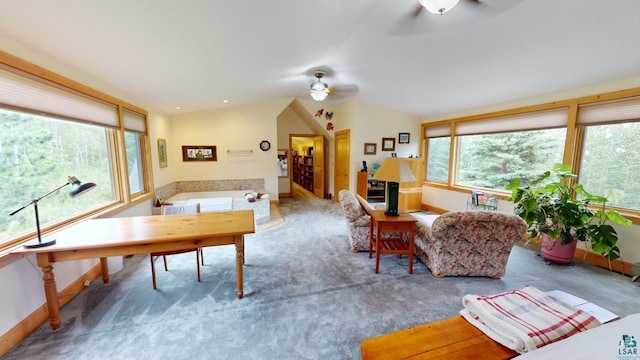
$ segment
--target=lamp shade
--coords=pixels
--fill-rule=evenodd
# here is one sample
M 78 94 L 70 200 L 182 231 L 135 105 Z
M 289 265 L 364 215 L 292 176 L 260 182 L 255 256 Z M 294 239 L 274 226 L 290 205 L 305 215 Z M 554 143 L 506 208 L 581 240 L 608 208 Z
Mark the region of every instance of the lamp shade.
M 81 183 L 76 177 L 72 176 L 70 176 L 68 180 L 72 187 L 70 191 L 70 196 L 72 197 L 76 197 L 81 195 L 91 190 L 97 186 L 96 184 L 91 182 L 87 183 Z
M 396 183 L 416 181 L 416 179 L 411 170 L 403 159 L 395 157 L 387 157 L 383 162 L 378 170 L 374 173 L 373 179 L 378 180 L 382 180 L 390 182 L 398 182 Z
M 443 14 L 451 9 L 457 5 L 458 0 L 419 0 L 419 3 L 424 7 L 430 12 L 436 14 Z

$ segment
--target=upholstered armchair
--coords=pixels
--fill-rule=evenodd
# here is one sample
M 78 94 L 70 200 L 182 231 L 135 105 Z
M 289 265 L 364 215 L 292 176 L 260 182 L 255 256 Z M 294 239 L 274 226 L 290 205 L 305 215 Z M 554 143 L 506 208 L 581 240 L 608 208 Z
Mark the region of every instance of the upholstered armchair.
M 446 213 L 437 217 L 429 227 L 428 221 L 420 221 L 416 224 L 415 253 L 427 266 L 435 277 L 456 276 L 485 276 L 498 279 L 504 275 L 509 255 L 514 244 L 523 238 L 526 232 L 526 223 L 519 217 L 513 214 L 495 211 L 459 211 Z
M 347 190 L 341 190 L 339 193 L 339 200 L 345 215 L 347 222 L 347 232 L 350 242 L 352 252 L 369 251 L 369 245 L 370 227 L 371 219 L 368 211 L 372 209 L 384 209 L 384 204 L 377 204 L 373 205 L 368 203 L 361 197 Z

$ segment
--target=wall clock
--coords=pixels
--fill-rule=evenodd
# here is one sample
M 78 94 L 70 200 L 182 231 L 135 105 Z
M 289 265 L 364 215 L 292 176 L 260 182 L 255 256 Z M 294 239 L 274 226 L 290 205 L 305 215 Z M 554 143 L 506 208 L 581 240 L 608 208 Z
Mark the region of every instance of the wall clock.
M 260 149 L 263 151 L 268 151 L 270 149 L 271 145 L 269 141 L 265 140 L 263 140 L 260 144 Z

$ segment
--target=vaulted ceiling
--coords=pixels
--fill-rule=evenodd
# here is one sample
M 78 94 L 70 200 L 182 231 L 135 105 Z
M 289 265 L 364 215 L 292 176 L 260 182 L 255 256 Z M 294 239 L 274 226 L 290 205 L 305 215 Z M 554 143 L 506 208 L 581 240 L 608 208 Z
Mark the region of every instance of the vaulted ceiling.
M 335 104 L 357 98 L 419 117 L 430 117 L 503 102 L 640 76 L 640 20 L 640 0 L 485 0 L 479 5 L 463 0 L 449 12 L 439 15 L 418 10 L 418 0 L 235 0 L 231 1 L 215 0 L 0 0 L 0 35 L 34 49 L 121 92 L 130 101 L 138 101 L 168 114 L 190 112 L 288 97 L 310 99 L 308 91 L 314 69 L 321 68 L 328 71 L 324 81 L 337 90 L 326 100 Z

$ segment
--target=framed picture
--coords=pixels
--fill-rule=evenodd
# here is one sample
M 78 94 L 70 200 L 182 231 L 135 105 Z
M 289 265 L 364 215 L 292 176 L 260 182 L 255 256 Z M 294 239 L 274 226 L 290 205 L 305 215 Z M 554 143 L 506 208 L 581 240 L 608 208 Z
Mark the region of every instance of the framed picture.
M 212 146 L 206 145 L 202 146 L 194 145 L 188 145 L 186 146 L 182 146 L 182 151 L 183 161 L 217 161 L 217 157 L 216 146 Z
M 395 151 L 395 138 L 382 138 L 382 151 Z
M 364 154 L 376 154 L 376 148 L 377 144 L 375 143 L 365 143 L 364 146 Z
M 398 138 L 398 143 L 401 144 L 408 144 L 410 141 L 410 133 L 399 133 Z
M 164 168 L 168 166 L 167 158 L 166 139 L 159 138 L 157 141 L 158 145 L 158 150 L 159 166 L 160 168 Z

